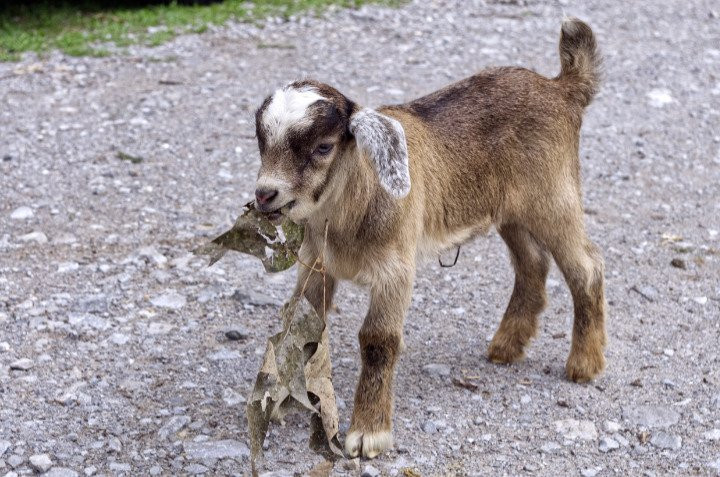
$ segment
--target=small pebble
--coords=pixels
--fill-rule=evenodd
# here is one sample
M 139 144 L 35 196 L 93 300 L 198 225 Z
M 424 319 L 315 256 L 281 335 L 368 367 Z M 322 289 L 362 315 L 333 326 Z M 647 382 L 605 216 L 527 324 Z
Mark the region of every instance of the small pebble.
M 233 341 L 244 340 L 248 338 L 248 335 L 240 332 L 241 331 L 235 330 L 230 330 L 225 333 L 226 338 L 229 340 Z
M 429 421 L 424 422 L 421 427 L 424 432 L 428 434 L 433 434 L 437 432 L 437 427 L 433 421 L 427 420 Z
M 426 365 L 422 368 L 425 373 L 429 375 L 434 376 L 446 377 L 450 375 L 451 371 L 449 366 L 444 364 L 435 363 L 431 363 Z
M 671 266 L 672 266 L 676 268 L 685 270 L 687 267 L 686 263 L 683 259 L 677 258 L 675 258 L 670 261 Z

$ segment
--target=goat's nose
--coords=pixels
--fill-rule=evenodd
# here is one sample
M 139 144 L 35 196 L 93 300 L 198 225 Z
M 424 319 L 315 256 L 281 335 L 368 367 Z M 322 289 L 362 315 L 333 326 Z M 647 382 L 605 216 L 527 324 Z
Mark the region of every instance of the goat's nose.
M 256 199 L 259 205 L 264 205 L 271 202 L 278 194 L 278 190 L 272 189 L 258 188 L 255 192 Z

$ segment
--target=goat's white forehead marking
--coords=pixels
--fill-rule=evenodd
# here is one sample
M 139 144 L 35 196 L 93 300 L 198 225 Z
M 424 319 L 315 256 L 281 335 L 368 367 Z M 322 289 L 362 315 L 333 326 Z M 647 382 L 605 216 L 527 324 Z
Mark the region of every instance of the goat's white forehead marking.
M 275 91 L 270 102 L 263 114 L 262 120 L 270 140 L 276 142 L 282 138 L 291 126 L 305 123 L 308 119 L 306 115 L 308 107 L 317 101 L 326 99 L 314 87 L 308 86 L 297 88 L 291 86 L 287 86 Z

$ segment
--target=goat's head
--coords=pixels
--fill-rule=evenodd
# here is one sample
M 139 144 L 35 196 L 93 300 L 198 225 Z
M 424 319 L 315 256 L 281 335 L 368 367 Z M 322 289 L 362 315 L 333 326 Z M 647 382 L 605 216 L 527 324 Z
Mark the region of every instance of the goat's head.
M 295 221 L 301 221 L 309 217 L 320 207 L 331 188 L 343 187 L 334 181 L 344 161 L 364 160 L 353 151 L 362 150 L 376 167 L 381 185 L 392 195 L 399 198 L 408 194 L 410 187 L 407 147 L 403 129 L 398 121 L 370 109 L 362 109 L 334 88 L 314 81 L 303 81 L 290 84 L 278 90 L 266 99 L 256 113 L 256 130 L 261 159 L 261 165 L 256 186 L 256 206 L 260 211 L 274 214 L 282 211 Z

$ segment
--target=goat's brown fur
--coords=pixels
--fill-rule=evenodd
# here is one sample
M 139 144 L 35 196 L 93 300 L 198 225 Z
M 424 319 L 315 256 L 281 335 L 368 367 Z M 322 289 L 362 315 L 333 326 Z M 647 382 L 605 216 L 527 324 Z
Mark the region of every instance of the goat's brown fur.
M 336 147 L 328 158 L 318 158 L 303 166 L 275 166 L 274 173 L 290 185 L 288 199 L 305 197 L 303 217 L 293 217 L 307 224 L 300 258 L 310 264 L 319 255 L 328 226 L 325 266 L 329 275 L 324 294 L 321 280 L 311 279 L 305 293 L 318 311 L 329 306 L 336 280 L 350 280 L 370 287 L 371 305 L 359 335 L 363 367 L 355 396 L 355 406 L 346 446 L 348 454 L 372 457 L 391 445 L 392 387 L 394 368 L 402 346 L 403 322 L 410 301 L 417 258 L 472 238 L 495 224 L 510 250 L 516 275 L 512 296 L 497 333 L 490 344 L 489 357 L 493 362 L 508 363 L 518 361 L 537 330 L 538 317 L 546 304 L 545 283 L 552 257 L 557 262 L 573 294 L 575 316 L 571 349 L 566 368 L 569 379 L 580 382 L 591 380 L 603 369 L 605 337 L 604 316 L 603 261 L 596 247 L 588 240 L 583 219 L 578 145 L 583 112 L 598 87 L 598 62 L 592 30 L 577 19 L 563 23 L 560 46 L 562 71 L 552 80 L 522 68 L 489 69 L 410 103 L 380 108 L 378 112 L 401 123 L 406 138 L 411 188 L 408 195 L 398 200 L 380 185 L 377 170 L 347 132 L 347 122 L 360 108 L 331 87 L 315 82 L 295 83 L 295 87 L 313 86 L 334 106 L 333 116 L 343 129 L 313 137 L 306 129 L 307 148 L 331 135 Z M 291 154 L 293 138 L 276 146 L 276 154 Z M 296 293 L 302 288 L 308 272 L 300 268 Z M 265 151 L 261 176 L 273 168 Z M 262 127 L 258 127 L 261 145 L 265 149 Z

